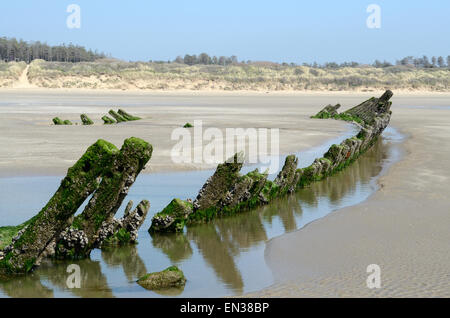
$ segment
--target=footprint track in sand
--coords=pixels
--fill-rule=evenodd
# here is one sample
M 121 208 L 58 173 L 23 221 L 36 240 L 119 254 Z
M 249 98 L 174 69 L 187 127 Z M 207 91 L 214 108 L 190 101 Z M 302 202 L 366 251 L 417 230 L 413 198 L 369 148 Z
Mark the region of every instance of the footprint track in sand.
M 13 88 L 31 88 L 35 86 L 31 84 L 28 79 L 28 73 L 30 66 L 31 65 L 27 65 L 25 69 L 17 81 L 13 84 Z

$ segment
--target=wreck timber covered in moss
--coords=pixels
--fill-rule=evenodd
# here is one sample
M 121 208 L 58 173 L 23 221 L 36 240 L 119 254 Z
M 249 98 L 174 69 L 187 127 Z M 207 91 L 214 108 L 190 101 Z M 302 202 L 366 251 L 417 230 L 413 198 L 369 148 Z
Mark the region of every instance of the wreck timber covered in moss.
M 113 109 L 109 110 L 109 114 L 118 122 L 116 123 L 124 122 L 128 121 L 122 116 L 113 110 L 111 110 Z
M 144 288 L 150 290 L 156 290 L 172 288 L 181 288 L 185 286 L 186 280 L 183 272 L 176 266 L 172 266 L 160 272 L 149 273 L 145 275 L 138 280 L 137 283 Z
M 152 153 L 152 146 L 149 144 L 137 138 L 128 138 L 124 143 L 121 149 L 112 161 L 103 177 L 101 182 L 97 190 L 92 197 L 83 212 L 74 220 L 73 227 L 78 227 L 83 229 L 90 240 L 95 237 L 98 230 L 103 222 L 111 218 L 117 211 L 127 194 L 129 189 L 134 182 L 137 176 L 151 157 Z
M 115 146 L 103 140 L 99 140 L 87 149 L 86 153 L 81 157 L 73 167 L 69 168 L 67 175 L 62 181 L 59 188 L 47 204 L 29 224 L 24 232 L 14 244 L 11 251 L 8 252 L 0 263 L 0 267 L 4 267 L 13 272 L 26 272 L 31 270 L 34 265 L 39 264 L 49 243 L 56 239 L 65 228 L 69 226 L 71 222 L 71 218 L 76 212 L 78 208 L 86 199 L 91 194 L 96 190 L 99 184 L 99 176 L 103 175 L 104 171 L 118 150 Z
M 95 123 L 85 114 L 81 114 L 80 117 L 83 125 L 92 125 Z
M 102 119 L 104 122 L 104 124 L 115 124 L 116 122 L 115 120 L 106 115 L 102 117 Z
M 326 119 L 333 118 L 338 115 L 338 111 L 337 110 L 342 106 L 339 104 L 334 105 L 336 106 L 328 105 L 318 113 L 315 115 L 310 117 L 313 118 L 322 119 Z
M 41 262 L 43 258 L 55 255 L 56 244 L 66 244 L 63 239 L 63 234 L 71 231 L 83 235 L 71 236 L 86 245 L 81 250 L 85 256 L 98 242 L 98 237 L 101 229 L 107 228 L 108 222 L 113 222 L 113 217 L 137 176 L 151 157 L 152 151 L 152 146 L 143 140 L 136 138 L 128 138 L 120 151 L 113 145 L 103 140 L 98 141 L 88 148 L 86 152 L 68 172 L 57 191 L 44 208 L 32 219 L 21 226 L 9 228 L 8 238 L 17 230 L 16 237 L 11 239 L 11 244 L 6 247 L 0 256 L 0 271 L 11 273 L 19 273 L 28 272 Z M 133 213 L 127 213 L 121 221 L 121 226 L 114 226 L 113 230 L 121 231 L 121 238 L 127 236 L 124 230 L 130 234 L 129 241 L 133 241 L 132 232 L 132 227 L 141 226 L 149 207 L 148 201 L 143 201 Z M 92 198 L 81 215 L 74 220 L 73 216 L 81 205 L 92 194 Z M 116 233 L 105 231 L 104 239 L 110 239 Z M 71 254 L 65 256 L 72 257 L 77 256 L 72 249 Z M 7 233 L 5 230 L 0 232 Z
M 328 105 L 313 118 L 332 118 L 355 122 L 360 125 L 361 129 L 357 135 L 344 141 L 338 145 L 332 145 L 322 158 L 318 158 L 309 166 L 302 169 L 297 169 L 298 159 L 293 155 L 287 156 L 283 167 L 273 182 L 267 179 L 267 173 L 260 173 L 257 169 L 243 176 L 239 174 L 242 165 L 242 154 L 237 154 L 222 164 L 218 165 L 216 172 L 208 180 L 202 188 L 194 202 L 192 211 L 182 215 L 176 213 L 172 206 L 174 201 L 152 220 L 151 232 L 164 231 L 182 231 L 182 226 L 200 222 L 207 222 L 217 217 L 239 213 L 268 203 L 277 197 L 281 197 L 307 186 L 313 182 L 319 181 L 343 169 L 371 147 L 389 123 L 391 115 L 390 107 L 392 103 L 388 100 L 393 96 L 392 91 L 387 91 L 379 98 L 372 98 L 357 106 L 343 113 L 338 113 L 339 104 L 335 106 Z M 172 226 L 160 226 L 166 222 Z
M 150 233 L 159 232 L 182 232 L 189 216 L 193 210 L 193 203 L 179 199 L 173 199 L 162 211 L 158 213 L 152 218 L 152 222 L 151 226 L 149 230 Z
M 135 116 L 131 115 L 125 111 L 121 109 L 119 109 L 118 112 L 119 116 L 120 115 L 128 121 L 132 121 L 139 120 L 142 118 Z
M 116 113 L 112 108 L 109 112 L 109 114 L 115 119 L 113 119 L 106 115 L 102 117 L 104 124 L 111 124 L 123 122 L 140 120 L 141 118 L 130 114 L 122 109 L 119 109 Z
M 123 217 L 119 219 L 114 218 L 110 221 L 103 222 L 99 230 L 99 233 L 94 244 L 95 246 L 100 248 L 114 246 L 118 245 L 133 244 L 137 243 L 138 231 L 145 220 L 150 207 L 150 201 L 144 200 L 139 203 L 135 209 L 131 211 L 134 202 L 130 200 L 126 207 L 125 212 Z
M 72 122 L 69 120 L 62 120 L 58 117 L 53 118 L 52 120 L 55 126 L 56 125 L 72 125 Z

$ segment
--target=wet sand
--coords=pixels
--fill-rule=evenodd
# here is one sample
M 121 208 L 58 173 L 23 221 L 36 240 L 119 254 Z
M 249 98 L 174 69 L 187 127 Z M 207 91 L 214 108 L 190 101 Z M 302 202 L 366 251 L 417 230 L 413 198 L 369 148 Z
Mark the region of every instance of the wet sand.
M 277 283 L 267 289 L 250 295 L 257 297 L 450 297 L 450 199 L 448 192 L 450 185 L 450 98 L 403 98 L 395 96 L 391 124 L 409 137 L 403 144 L 404 159 L 392 167 L 379 181 L 380 189 L 364 203 L 337 211 L 308 225 L 304 229 L 275 238 L 268 242 L 265 253 L 265 258 L 275 277 Z M 366 284 L 367 276 L 366 269 L 369 264 L 378 264 L 381 269 L 381 289 L 369 289 Z

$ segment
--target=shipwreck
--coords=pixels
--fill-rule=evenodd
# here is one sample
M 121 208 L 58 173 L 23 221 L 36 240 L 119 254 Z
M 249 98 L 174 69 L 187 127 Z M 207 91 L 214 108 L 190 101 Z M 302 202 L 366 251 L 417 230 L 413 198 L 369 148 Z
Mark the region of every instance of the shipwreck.
M 92 249 L 137 242 L 138 232 L 146 217 L 150 207 L 149 201 L 143 200 L 133 210 L 133 201 L 128 203 L 123 217 L 116 220 L 115 215 L 122 204 L 135 180 L 152 156 L 153 146 L 146 141 L 133 137 L 125 140 L 120 150 L 106 140 L 99 140 L 88 148 L 84 155 L 69 169 L 56 192 L 43 209 L 35 216 L 21 225 L 0 228 L 0 276 L 28 273 L 38 266 L 44 258 L 76 259 L 89 257 Z M 345 120 L 355 123 L 360 129 L 356 135 L 337 145 L 332 145 L 324 155 L 305 168 L 298 168 L 298 158 L 294 155 L 287 156 L 283 167 L 274 180 L 268 180 L 268 172 L 252 171 L 244 175 L 240 173 L 243 164 L 242 153 L 238 153 L 224 163 L 219 164 L 215 172 L 205 183 L 194 200 L 173 199 L 162 211 L 154 215 L 149 232 L 153 234 L 160 232 L 182 232 L 185 226 L 211 221 L 215 218 L 238 213 L 268 204 L 276 198 L 286 196 L 315 182 L 331 176 L 349 165 L 372 146 L 390 122 L 393 92 L 387 90 L 380 98 L 374 97 L 342 113 L 338 112 L 340 105 L 328 105 L 312 118 Z M 117 113 L 112 110 L 108 113 L 118 122 L 139 119 L 121 110 Z M 76 214 L 80 207 L 89 198 L 88 202 L 82 213 Z M 105 118 L 105 123 L 114 121 Z
M 353 122 L 360 127 L 359 133 L 337 145 L 332 145 L 322 158 L 318 158 L 309 166 L 302 169 L 298 168 L 298 158 L 293 155 L 287 156 L 283 167 L 274 181 L 268 180 L 268 173 L 255 170 L 245 175 L 239 173 L 243 165 L 242 153 L 235 154 L 233 158 L 228 159 L 225 163 L 219 164 L 215 172 L 206 182 L 193 202 L 189 200 L 174 199 L 168 206 L 154 216 L 149 231 L 151 233 L 164 232 L 181 232 L 186 225 L 211 221 L 213 218 L 234 214 L 267 204 L 275 198 L 285 196 L 314 182 L 319 181 L 345 168 L 371 147 L 390 122 L 391 114 L 390 108 L 392 104 L 390 100 L 394 94 L 388 89 L 380 98 L 373 97 L 366 101 L 342 113 L 338 113 L 339 105 L 328 105 L 312 118 L 327 119 L 331 118 Z

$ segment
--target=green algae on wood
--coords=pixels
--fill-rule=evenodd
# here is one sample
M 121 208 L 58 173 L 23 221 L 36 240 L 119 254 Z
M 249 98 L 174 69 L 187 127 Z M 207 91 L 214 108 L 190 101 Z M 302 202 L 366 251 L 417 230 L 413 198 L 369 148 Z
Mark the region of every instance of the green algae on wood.
M 85 114 L 81 114 L 80 117 L 83 125 L 92 125 L 95 123 Z
M 72 125 L 72 122 L 69 120 L 62 120 L 58 117 L 56 117 L 52 119 L 53 123 L 56 125 Z
M 134 121 L 139 120 L 142 118 L 135 116 L 134 116 L 121 109 L 119 109 L 118 112 L 119 116 L 120 115 L 128 121 Z
M 45 257 L 46 248 L 71 222 L 71 218 L 76 212 L 79 207 L 86 199 L 90 195 L 98 188 L 100 182 L 99 176 L 103 175 L 113 157 L 119 151 L 114 145 L 102 140 L 98 140 L 96 143 L 89 147 L 85 153 L 68 171 L 66 177 L 62 180 L 59 188 L 43 209 L 34 217 L 28 225 L 25 231 L 14 244 L 13 251 L 9 252 L 0 263 L 0 267 L 6 268 L 8 272 L 28 272 Z
M 311 118 L 324 119 L 332 118 L 337 115 L 338 115 L 337 108 L 338 110 L 341 106 L 342 105 L 338 104 L 334 106 L 330 105 L 328 105 L 323 109 L 313 116 L 311 116 Z
M 102 117 L 102 119 L 104 122 L 104 124 L 115 124 L 116 122 L 115 120 L 106 115 Z
M 80 235 L 81 248 L 65 248 L 64 258 L 78 258 L 88 255 L 97 240 L 98 235 L 105 234 L 104 238 L 111 244 L 117 239 L 120 244 L 127 242 L 135 242 L 137 235 L 137 230 L 144 220 L 150 205 L 148 201 L 143 200 L 133 212 L 127 211 L 125 215 L 109 233 L 107 228 L 100 234 L 100 225 L 116 224 L 113 217 L 136 177 L 151 157 L 152 146 L 143 140 L 133 137 L 126 140 L 120 151 L 113 145 L 103 140 L 97 141 L 94 145 L 90 146 L 86 152 L 68 172 L 57 191 L 40 213 L 31 219 L 23 229 L 23 233 L 9 246 L 6 255 L 1 255 L 0 266 L 2 272 L 13 273 L 23 273 L 28 272 L 38 265 L 44 257 L 53 256 L 65 242 L 60 238 L 66 235 Z M 81 215 L 73 219 L 74 214 L 90 194 L 94 195 Z M 3 230 L 10 236 L 20 229 L 12 227 Z M 87 215 L 91 217 L 87 223 Z
M 62 121 L 59 117 L 56 117 L 52 119 L 53 123 L 56 125 L 64 125 L 63 119 Z
M 119 152 L 114 156 L 102 175 L 102 179 L 100 184 L 82 213 L 75 218 L 72 226 L 79 230 L 82 230 L 88 242 L 84 249 L 77 251 L 77 257 L 83 257 L 88 256 L 90 252 L 95 246 L 94 244 L 98 235 L 103 222 L 111 220 L 118 210 L 127 194 L 129 189 L 134 182 L 141 171 L 150 159 L 153 151 L 152 145 L 138 138 L 132 137 L 125 140 L 123 145 Z
M 274 182 L 279 188 L 279 195 L 283 195 L 287 193 L 293 193 L 300 178 L 301 173 L 297 169 L 298 163 L 298 159 L 295 155 L 290 155 L 286 157 L 284 166 L 277 176 Z
M 393 95 L 392 91 L 388 90 L 379 98 L 372 97 L 372 98 L 348 110 L 344 113 L 352 116 L 360 118 L 365 123 L 369 125 L 373 125 L 375 118 L 381 114 L 390 113 L 390 108 L 393 103 L 389 101 Z
M 194 212 L 198 210 L 205 210 L 215 206 L 219 201 L 225 197 L 228 189 L 236 182 L 239 177 L 239 172 L 243 165 L 244 160 L 242 152 L 236 154 L 225 162 L 226 163 L 219 164 L 213 176 L 210 177 L 200 191 L 194 202 Z
M 124 118 L 124 117 L 113 110 L 111 110 L 113 109 L 109 110 L 109 114 L 118 122 L 116 123 L 125 122 L 128 120 Z
M 150 290 L 156 290 L 174 288 L 180 288 L 184 287 L 186 283 L 186 279 L 183 272 L 176 266 L 172 266 L 160 272 L 149 273 L 145 275 L 138 280 L 137 283 L 144 288 Z
M 190 202 L 181 200 L 176 198 L 171 201 L 162 211 L 158 213 L 152 218 L 152 222 L 149 231 L 150 233 L 159 232 L 182 232 L 187 220 L 189 216 L 193 210 L 193 204 Z

